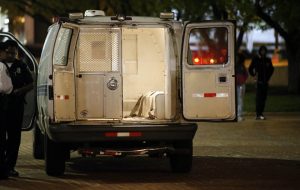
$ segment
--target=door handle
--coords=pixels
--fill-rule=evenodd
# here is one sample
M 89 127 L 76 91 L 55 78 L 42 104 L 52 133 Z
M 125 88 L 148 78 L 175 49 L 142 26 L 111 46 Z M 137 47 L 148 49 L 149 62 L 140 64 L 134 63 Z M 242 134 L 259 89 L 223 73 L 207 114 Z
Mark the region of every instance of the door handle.
M 111 78 L 110 79 L 107 83 L 107 85 L 108 89 L 112 90 L 116 90 L 118 87 L 118 83 L 117 79 L 116 79 L 113 77 Z
M 77 78 L 82 78 L 82 74 L 77 74 L 79 75 L 76 75 Z
M 225 76 L 220 76 L 219 78 L 219 82 L 222 83 L 226 83 L 227 81 L 227 77 Z

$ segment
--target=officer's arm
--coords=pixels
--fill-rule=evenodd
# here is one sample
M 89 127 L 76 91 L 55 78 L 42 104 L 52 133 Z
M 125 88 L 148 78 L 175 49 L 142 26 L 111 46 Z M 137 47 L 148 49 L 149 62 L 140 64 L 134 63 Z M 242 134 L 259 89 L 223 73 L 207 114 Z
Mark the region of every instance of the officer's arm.
M 31 74 L 29 70 L 25 64 L 22 67 L 22 71 L 24 82 L 25 80 L 26 85 L 25 85 L 22 87 L 14 90 L 13 93 L 17 95 L 21 95 L 25 94 L 31 90 L 32 88 L 33 90 L 33 79 Z
M 20 88 L 14 90 L 13 93 L 14 94 L 18 95 L 22 95 L 26 93 L 32 89 L 33 89 L 33 83 L 31 83 L 29 84 L 24 86 Z

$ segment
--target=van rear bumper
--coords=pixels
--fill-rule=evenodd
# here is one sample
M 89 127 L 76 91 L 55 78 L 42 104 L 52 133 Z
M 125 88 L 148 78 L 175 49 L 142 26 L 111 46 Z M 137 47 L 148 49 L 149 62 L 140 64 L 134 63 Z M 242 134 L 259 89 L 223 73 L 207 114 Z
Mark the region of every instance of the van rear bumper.
M 188 140 L 192 140 L 194 136 L 197 129 L 197 123 L 173 123 L 171 124 L 139 124 L 105 125 L 85 125 L 63 124 L 51 124 L 47 130 L 47 133 L 50 139 L 57 142 L 68 142 L 72 143 L 81 142 L 94 142 L 117 141 L 141 141 L 145 140 L 152 141 L 165 141 Z

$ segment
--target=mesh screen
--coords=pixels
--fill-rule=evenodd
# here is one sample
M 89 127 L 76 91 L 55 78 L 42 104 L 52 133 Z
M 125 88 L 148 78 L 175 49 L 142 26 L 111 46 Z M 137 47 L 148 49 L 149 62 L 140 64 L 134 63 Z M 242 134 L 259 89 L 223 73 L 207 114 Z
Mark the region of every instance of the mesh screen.
M 79 39 L 79 63 L 80 61 L 79 67 L 80 71 L 87 71 L 91 72 L 104 71 L 119 71 L 119 31 L 114 31 L 101 29 L 93 30 L 83 29 L 80 34 Z

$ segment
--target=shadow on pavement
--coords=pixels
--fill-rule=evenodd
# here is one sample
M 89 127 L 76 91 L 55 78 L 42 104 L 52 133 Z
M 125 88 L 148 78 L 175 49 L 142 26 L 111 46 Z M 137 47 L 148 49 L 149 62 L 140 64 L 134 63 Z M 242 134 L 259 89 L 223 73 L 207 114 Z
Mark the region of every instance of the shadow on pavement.
M 110 158 L 101 158 L 89 159 L 73 158 L 69 163 L 68 161 L 65 175 L 60 177 L 50 177 L 45 174 L 43 166 L 37 167 L 32 166 L 33 170 L 18 178 L 12 178 L 8 180 L 0 181 L 0 189 L 52 189 L 123 189 L 298 189 L 300 186 L 299 178 L 300 174 L 300 161 L 281 160 L 271 159 L 256 159 L 213 157 L 194 157 L 194 162 L 192 172 L 185 174 L 171 173 L 169 166 L 168 159 L 156 159 L 144 157 Z M 23 168 L 20 165 L 20 169 L 28 169 L 30 166 Z

